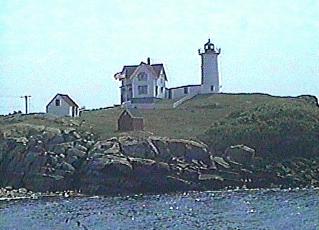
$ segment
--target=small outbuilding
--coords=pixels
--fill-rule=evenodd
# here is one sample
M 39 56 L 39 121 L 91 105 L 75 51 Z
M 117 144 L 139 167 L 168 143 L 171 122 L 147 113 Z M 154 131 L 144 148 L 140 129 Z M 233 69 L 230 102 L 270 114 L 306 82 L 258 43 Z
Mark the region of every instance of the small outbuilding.
M 125 109 L 120 115 L 118 121 L 118 130 L 121 131 L 132 131 L 143 130 L 144 128 L 144 120 L 142 114 L 137 110 L 139 109 Z
M 65 94 L 56 94 L 52 99 L 47 105 L 46 108 L 46 113 L 52 114 L 58 116 L 63 116 L 78 117 L 80 113 L 79 108 L 79 107 L 74 101 L 71 97 Z

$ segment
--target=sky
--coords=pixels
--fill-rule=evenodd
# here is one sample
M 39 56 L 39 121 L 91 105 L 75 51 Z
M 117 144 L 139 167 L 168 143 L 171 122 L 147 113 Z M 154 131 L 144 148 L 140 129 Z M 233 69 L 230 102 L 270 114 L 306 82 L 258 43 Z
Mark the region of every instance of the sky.
M 58 93 L 68 94 L 80 105 L 89 109 L 111 106 L 120 102 L 119 82 L 114 80 L 113 75 L 121 70 L 124 65 L 138 64 L 150 57 L 153 63 L 163 63 L 168 77 L 168 87 L 200 83 L 200 57 L 197 52 L 209 38 L 222 50 L 219 61 L 222 86 L 222 92 L 228 93 L 247 92 L 259 92 L 282 96 L 308 94 L 319 96 L 319 1 L 309 0 L 266 0 L 227 0 L 223 1 L 211 0 L 194 1 L 190 0 L 159 0 L 155 1 L 139 0 L 80 0 L 0 0 L 0 114 L 7 114 L 15 110 L 24 110 L 24 101 L 19 96 L 30 95 L 30 112 L 44 112 L 46 104 Z

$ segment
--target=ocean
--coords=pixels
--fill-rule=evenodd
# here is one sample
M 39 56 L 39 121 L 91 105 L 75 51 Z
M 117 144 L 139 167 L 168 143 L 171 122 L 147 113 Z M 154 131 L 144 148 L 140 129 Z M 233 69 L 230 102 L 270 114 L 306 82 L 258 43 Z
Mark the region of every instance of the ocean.
M 27 229 L 36 229 L 40 230 L 47 229 L 113 229 L 180 229 L 184 230 L 189 229 L 280 229 L 288 230 L 293 229 L 319 229 L 319 189 L 272 190 L 261 189 L 256 190 L 211 191 L 203 192 L 194 192 L 154 195 L 139 195 L 116 197 L 85 197 L 63 198 L 58 197 L 52 198 L 43 198 L 32 200 L 0 201 L 0 230 Z

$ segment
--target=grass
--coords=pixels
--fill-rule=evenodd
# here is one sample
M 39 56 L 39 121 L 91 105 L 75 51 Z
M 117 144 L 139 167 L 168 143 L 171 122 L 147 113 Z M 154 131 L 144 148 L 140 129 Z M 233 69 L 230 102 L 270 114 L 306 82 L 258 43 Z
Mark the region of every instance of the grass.
M 155 135 L 176 138 L 196 139 L 205 135 L 212 125 L 219 121 L 225 122 L 229 116 L 233 116 L 265 104 L 271 104 L 292 103 L 292 107 L 297 103 L 311 104 L 304 100 L 296 98 L 291 98 L 275 97 L 263 94 L 213 94 L 209 95 L 199 95 L 181 105 L 177 108 L 173 109 L 171 105 L 175 102 L 171 100 L 164 100 L 159 103 L 159 109 L 145 110 L 140 110 L 144 117 L 145 130 L 144 135 Z M 100 110 L 85 111 L 80 118 L 70 119 L 72 118 L 63 118 L 49 119 L 45 116 L 21 116 L 17 118 L 8 119 L 8 117 L 0 117 L 0 128 L 4 129 L 16 124 L 21 123 L 37 125 L 43 125 L 51 127 L 62 128 L 72 126 L 76 126 L 82 129 L 90 131 L 94 133 L 101 139 L 124 134 L 117 131 L 117 120 L 120 114 L 124 110 L 119 107 L 100 109 Z M 130 133 L 130 135 L 141 135 L 141 131 L 136 133 Z

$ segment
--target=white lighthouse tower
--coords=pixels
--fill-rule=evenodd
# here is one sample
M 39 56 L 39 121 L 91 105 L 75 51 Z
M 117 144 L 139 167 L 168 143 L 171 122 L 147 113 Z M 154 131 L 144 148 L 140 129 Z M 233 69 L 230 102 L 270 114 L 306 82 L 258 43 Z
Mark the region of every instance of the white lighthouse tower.
M 204 50 L 199 49 L 198 52 L 201 57 L 201 92 L 202 94 L 209 93 L 217 93 L 219 92 L 221 87 L 220 84 L 218 65 L 218 56 L 221 52 L 221 48 L 217 49 L 213 43 L 212 44 L 209 38 L 208 41 L 204 46 Z

